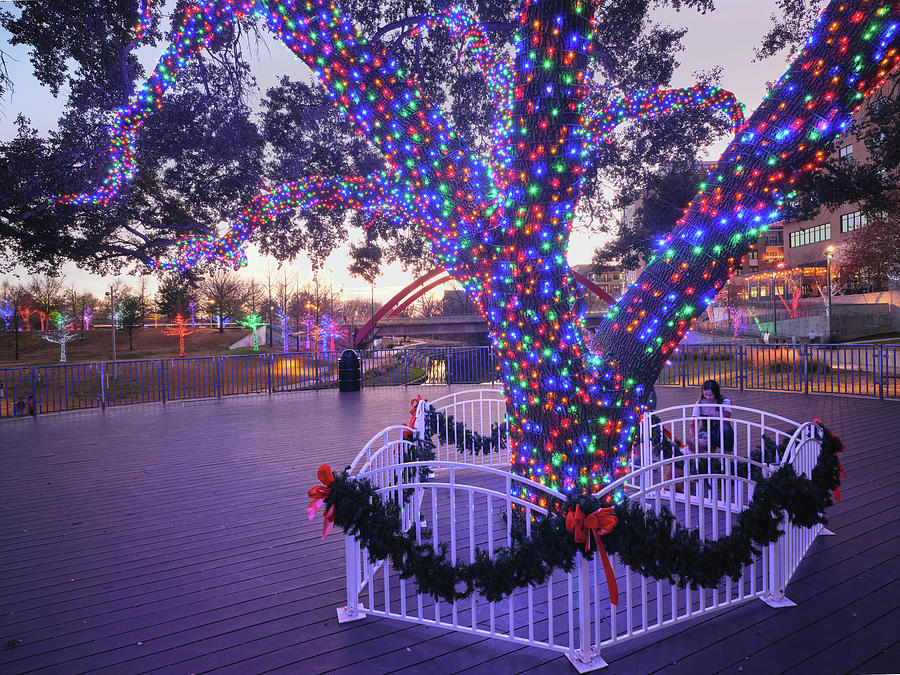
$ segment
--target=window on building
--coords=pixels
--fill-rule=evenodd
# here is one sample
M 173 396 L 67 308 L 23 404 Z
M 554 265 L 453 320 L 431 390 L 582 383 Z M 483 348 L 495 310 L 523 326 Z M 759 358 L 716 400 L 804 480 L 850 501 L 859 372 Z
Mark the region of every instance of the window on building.
M 841 232 L 851 232 L 859 229 L 863 227 L 867 224 L 867 218 L 861 211 L 856 211 L 851 213 L 840 215 L 840 228 Z
M 853 158 L 853 144 L 848 145 L 844 146 L 839 149 L 839 159 L 842 161 L 846 161 Z
M 792 248 L 817 243 L 831 239 L 831 229 L 830 223 L 823 224 L 791 232 L 789 236 L 789 246 Z

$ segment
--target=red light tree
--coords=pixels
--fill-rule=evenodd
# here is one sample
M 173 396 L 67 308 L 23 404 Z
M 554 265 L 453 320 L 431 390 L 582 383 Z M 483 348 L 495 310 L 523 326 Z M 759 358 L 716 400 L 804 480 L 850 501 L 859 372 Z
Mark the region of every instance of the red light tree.
M 169 336 L 179 336 L 179 357 L 185 357 L 185 343 L 184 338 L 189 335 L 193 334 L 195 330 L 191 328 L 185 318 L 179 312 L 174 319 L 175 326 L 163 326 L 162 333 Z

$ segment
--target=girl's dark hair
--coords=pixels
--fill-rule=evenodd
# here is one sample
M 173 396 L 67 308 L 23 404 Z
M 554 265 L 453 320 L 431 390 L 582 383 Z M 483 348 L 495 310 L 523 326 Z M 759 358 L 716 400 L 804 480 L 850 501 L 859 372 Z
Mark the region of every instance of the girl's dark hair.
M 718 382 L 714 380 L 707 380 L 702 383 L 700 396 L 697 401 L 700 402 L 704 399 L 702 393 L 705 390 L 709 390 L 713 393 L 717 403 L 722 404 L 723 399 Z

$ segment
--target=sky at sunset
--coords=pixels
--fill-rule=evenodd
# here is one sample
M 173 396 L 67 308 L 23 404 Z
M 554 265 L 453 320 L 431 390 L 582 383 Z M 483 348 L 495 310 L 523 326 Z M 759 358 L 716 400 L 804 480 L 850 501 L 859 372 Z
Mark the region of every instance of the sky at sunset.
M 656 10 L 659 22 L 690 29 L 684 40 L 686 49 L 678 56 L 681 65 L 673 85 L 677 87 L 693 85 L 692 73 L 718 65 L 723 66 L 722 86 L 734 92 L 739 100 L 745 103 L 748 117 L 763 98 L 767 82 L 776 80 L 787 67 L 784 58 L 775 58 L 753 64 L 753 51 L 770 24 L 769 16 L 774 12 L 774 1 L 766 0 L 750 3 L 740 0 L 717 0 L 717 11 L 704 15 L 691 11 Z M 0 29 L 3 50 L 17 59 L 8 66 L 15 85 L 15 92 L 3 100 L 0 110 L 0 138 L 6 140 L 14 136 L 14 119 L 21 111 L 42 134 L 53 127 L 62 105 L 31 78 L 27 52 L 19 47 L 10 47 L 6 42 L 8 35 Z M 272 43 L 269 50 L 261 49 L 256 74 L 262 92 L 286 72 L 295 73 L 305 71 L 305 66 L 277 43 Z M 350 276 L 346 271 L 346 250 L 338 250 L 323 264 L 324 276 L 333 277 L 335 288 L 343 287 L 344 295 L 369 298 L 371 287 L 364 281 Z M 375 299 L 386 300 L 412 280 L 413 276 L 397 266 L 385 268 L 375 287 Z M 577 226 L 571 238 L 569 259 L 572 264 L 589 263 L 595 248 L 603 243 L 601 238 L 578 230 Z M 66 285 L 74 284 L 101 296 L 112 279 L 104 279 L 67 265 L 64 269 Z M 241 273 L 262 279 L 266 269 L 278 266 L 274 260 L 262 258 L 252 247 L 248 251 L 249 265 Z M 285 264 L 291 276 L 298 271 L 304 281 L 311 277 L 309 261 L 299 259 Z M 144 48 L 139 52 L 148 72 L 163 46 L 154 49 Z M 708 150 L 707 159 L 716 159 L 727 143 L 723 142 Z M 123 277 L 119 280 L 126 284 L 134 280 Z M 20 268 L 20 279 L 28 275 Z

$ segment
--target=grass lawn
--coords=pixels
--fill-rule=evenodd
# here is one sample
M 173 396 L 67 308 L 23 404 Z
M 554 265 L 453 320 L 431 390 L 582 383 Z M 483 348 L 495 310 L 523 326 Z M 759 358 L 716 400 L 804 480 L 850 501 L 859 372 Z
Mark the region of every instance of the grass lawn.
M 42 331 L 19 331 L 19 359 L 15 360 L 15 332 L 0 332 L 0 366 L 51 365 L 59 363 L 60 346 L 41 338 Z M 177 336 L 164 335 L 161 328 L 136 328 L 133 333 L 133 348 L 130 348 L 128 332 L 123 330 L 116 331 L 117 360 L 179 357 L 179 340 Z M 228 329 L 220 333 L 216 328 L 198 327 L 194 333 L 185 337 L 185 356 L 209 356 L 221 354 L 231 355 L 253 353 L 252 347 L 229 350 L 229 346 L 251 333 L 248 329 Z M 112 359 L 110 328 L 102 328 L 83 332 L 83 340 L 77 338 L 66 345 L 67 363 L 108 361 Z M 280 344 L 272 348 L 260 344 L 260 351 L 282 352 Z

